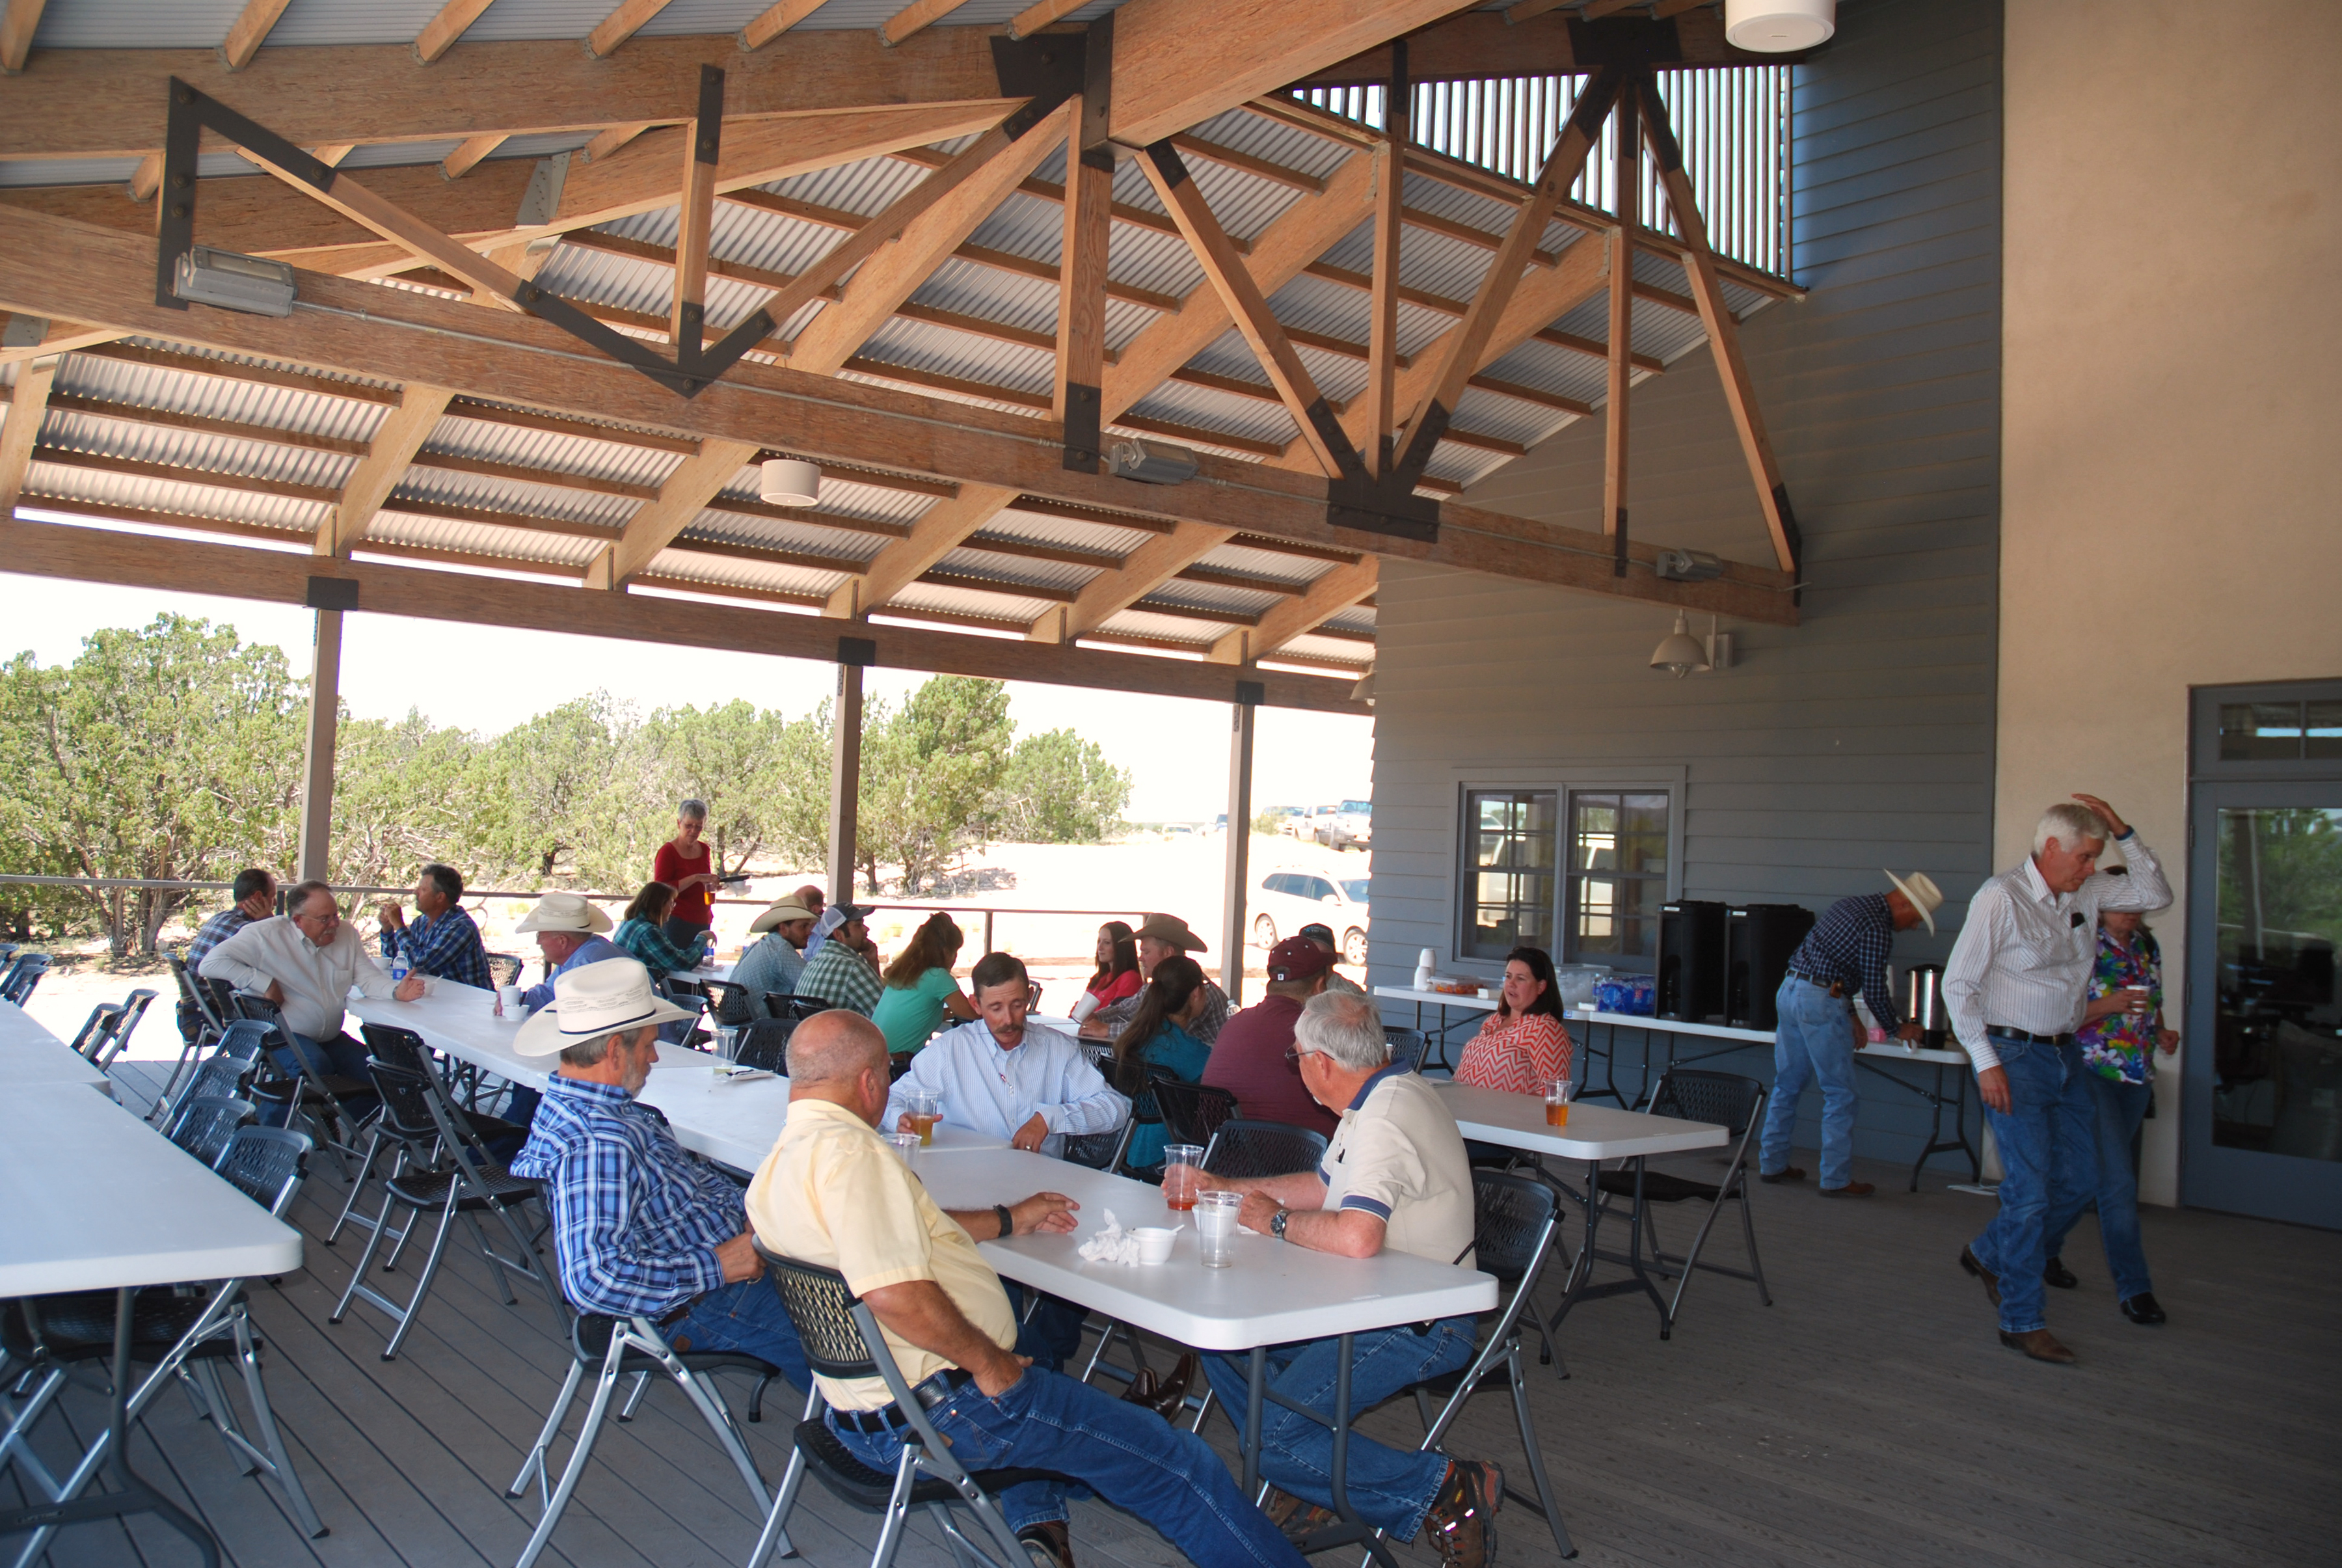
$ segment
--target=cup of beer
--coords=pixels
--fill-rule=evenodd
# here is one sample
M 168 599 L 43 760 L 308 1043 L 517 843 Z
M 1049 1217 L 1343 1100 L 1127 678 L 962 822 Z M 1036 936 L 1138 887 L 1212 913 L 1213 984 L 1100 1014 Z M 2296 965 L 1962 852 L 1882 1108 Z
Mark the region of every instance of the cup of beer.
M 1548 1126 L 1562 1127 L 1568 1125 L 1570 1104 L 1575 1086 L 1571 1079 L 1565 1077 L 1549 1081 L 1546 1091 L 1546 1120 Z
M 932 1145 L 934 1129 L 941 1115 L 941 1095 L 936 1091 L 916 1091 L 904 1096 L 912 1130 L 917 1133 L 922 1146 Z
M 1163 1188 L 1166 1206 L 1171 1210 L 1183 1212 L 1192 1211 L 1204 1181 L 1203 1162 L 1206 1151 L 1202 1146 L 1170 1144 L 1166 1147 Z

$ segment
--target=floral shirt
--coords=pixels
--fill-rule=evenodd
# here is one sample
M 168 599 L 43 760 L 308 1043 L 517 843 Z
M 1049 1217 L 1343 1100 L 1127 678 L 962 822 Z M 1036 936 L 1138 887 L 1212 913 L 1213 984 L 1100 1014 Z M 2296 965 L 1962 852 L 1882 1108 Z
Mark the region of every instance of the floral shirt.
M 1515 1093 L 1541 1094 L 1551 1081 L 1569 1075 L 1573 1043 L 1560 1018 L 1533 1013 L 1509 1019 L 1492 1014 L 1466 1048 L 1454 1071 L 1456 1082 Z
M 2143 1083 L 2152 1081 L 2157 1024 L 2164 1001 L 2161 987 L 2159 947 L 2153 934 L 2142 927 L 2136 934 L 2135 946 L 2127 949 L 2101 926 L 2097 934 L 2097 954 L 2086 1000 L 2092 1001 L 2122 989 L 2143 986 L 2150 990 L 2150 1004 L 2145 1014 L 2118 1013 L 2093 1021 L 2075 1033 L 2086 1063 L 2101 1076 L 2118 1082 Z

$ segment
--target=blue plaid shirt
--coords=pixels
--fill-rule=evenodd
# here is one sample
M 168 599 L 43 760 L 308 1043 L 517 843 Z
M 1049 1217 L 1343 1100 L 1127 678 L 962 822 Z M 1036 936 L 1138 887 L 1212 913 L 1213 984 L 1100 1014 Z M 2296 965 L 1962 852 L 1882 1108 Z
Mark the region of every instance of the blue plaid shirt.
M 680 1149 L 658 1110 L 637 1103 L 619 1086 L 555 1076 L 545 1091 L 529 1137 L 509 1166 L 513 1174 L 545 1183 L 561 1282 L 569 1302 L 588 1313 L 659 1317 L 724 1283 L 715 1248 L 747 1229 L 742 1191 Z
M 1858 988 L 1877 1024 L 1891 1034 L 1900 1027 L 1900 1014 L 1893 1000 L 1887 977 L 1887 964 L 1896 933 L 1886 894 L 1873 894 L 1842 899 L 1825 911 L 1791 958 L 1790 970 L 1827 982 L 1835 979 L 1851 990 Z
M 459 906 L 452 906 L 439 917 L 415 916 L 403 931 L 385 927 L 380 934 L 383 957 L 389 960 L 403 950 L 411 968 L 425 974 L 485 990 L 494 990 L 482 939 L 470 915 Z

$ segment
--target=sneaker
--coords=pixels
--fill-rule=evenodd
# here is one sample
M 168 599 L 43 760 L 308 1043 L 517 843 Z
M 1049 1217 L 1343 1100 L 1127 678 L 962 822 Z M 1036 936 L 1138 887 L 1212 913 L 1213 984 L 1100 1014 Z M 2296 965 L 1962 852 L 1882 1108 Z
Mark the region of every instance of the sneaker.
M 1272 1485 L 1261 1504 L 1263 1513 L 1290 1542 L 1297 1544 L 1314 1532 L 1336 1523 L 1338 1517 L 1332 1510 L 1309 1503 Z
M 1503 1475 L 1497 1466 L 1485 1462 L 1452 1461 L 1426 1517 L 1429 1543 L 1439 1554 L 1444 1568 L 1486 1568 L 1495 1558 L 1497 1543 L 1496 1515 L 1503 1496 Z

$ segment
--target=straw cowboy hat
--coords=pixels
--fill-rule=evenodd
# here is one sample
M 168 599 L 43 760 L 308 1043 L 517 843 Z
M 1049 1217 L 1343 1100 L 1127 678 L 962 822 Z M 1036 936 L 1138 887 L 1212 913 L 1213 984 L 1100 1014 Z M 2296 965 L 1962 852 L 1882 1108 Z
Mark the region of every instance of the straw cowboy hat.
M 769 932 L 783 923 L 796 920 L 813 920 L 819 918 L 795 897 L 787 897 L 776 901 L 756 916 L 748 928 L 751 933 Z
M 545 1057 L 596 1037 L 695 1016 L 655 994 L 647 969 L 633 958 L 616 958 L 581 966 L 555 977 L 555 999 L 522 1022 L 512 1049 L 523 1057 Z
M 609 917 L 597 906 L 579 895 L 563 890 L 544 893 L 515 929 L 521 933 L 542 931 L 602 933 L 613 930 Z
M 1139 938 L 1146 938 L 1186 952 L 1208 951 L 1208 948 L 1204 940 L 1194 933 L 1184 920 L 1176 916 L 1161 913 L 1149 913 L 1134 935 Z
M 1883 872 L 1921 915 L 1931 933 L 1937 931 L 1933 912 L 1944 903 L 1945 896 L 1936 883 L 1925 873 L 1912 872 L 1907 879 L 1887 870 Z

